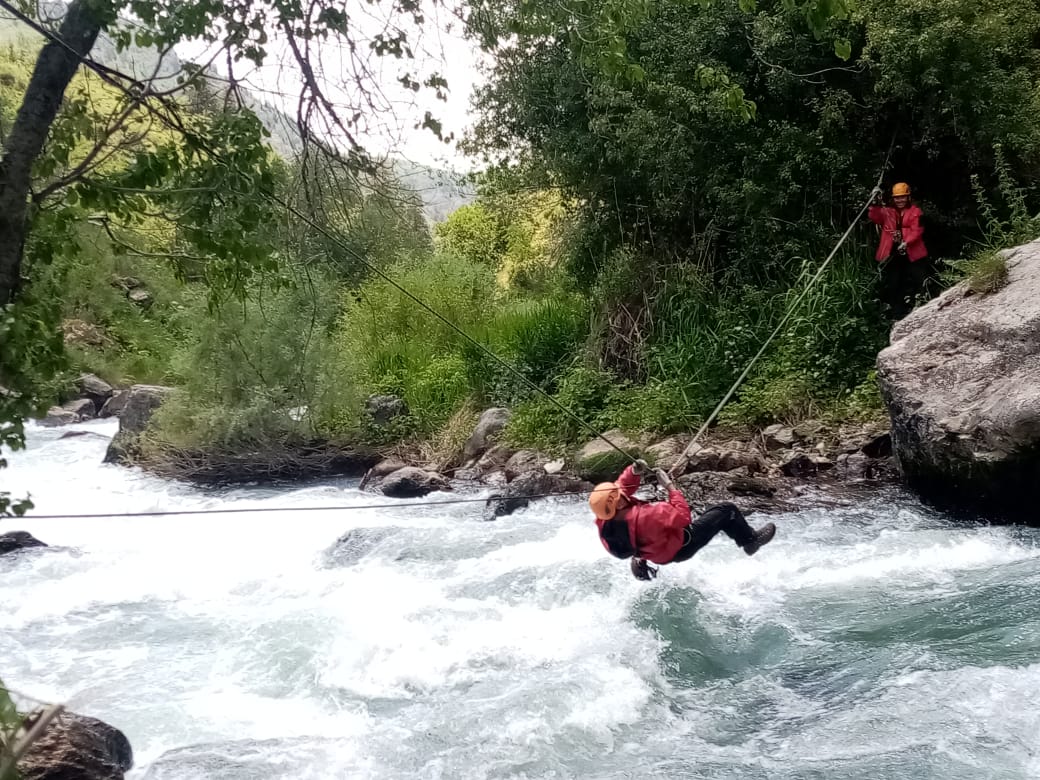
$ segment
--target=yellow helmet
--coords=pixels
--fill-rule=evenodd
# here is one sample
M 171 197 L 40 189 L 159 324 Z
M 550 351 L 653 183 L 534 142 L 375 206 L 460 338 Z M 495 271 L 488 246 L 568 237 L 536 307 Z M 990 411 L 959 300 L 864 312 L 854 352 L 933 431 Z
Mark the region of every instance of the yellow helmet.
M 617 483 L 611 482 L 597 484 L 589 498 L 590 507 L 597 518 L 601 520 L 610 520 L 615 516 L 621 492 Z
M 911 191 L 910 186 L 906 183 L 901 182 L 894 185 L 892 189 L 892 194 L 894 197 L 899 196 L 911 196 Z

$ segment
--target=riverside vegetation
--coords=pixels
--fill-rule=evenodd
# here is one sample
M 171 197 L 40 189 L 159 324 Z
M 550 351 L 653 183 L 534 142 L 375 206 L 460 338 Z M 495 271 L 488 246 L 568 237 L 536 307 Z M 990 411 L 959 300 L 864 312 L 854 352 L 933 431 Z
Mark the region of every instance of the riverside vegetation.
M 890 179 L 910 179 L 928 218 L 928 246 L 948 260 L 947 279 L 974 272 L 983 287 L 1000 282 L 992 261 L 952 262 L 1033 231 L 1040 146 L 1036 92 L 1040 11 L 1022 0 L 887 3 L 869 0 L 816 15 L 816 4 L 660 2 L 611 20 L 608 51 L 575 44 L 574 18 L 535 15 L 524 4 L 485 2 L 468 7 L 470 34 L 496 55 L 488 80 L 475 97 L 480 119 L 463 144 L 483 165 L 476 200 L 430 226 L 418 199 L 371 159 L 347 166 L 329 157 L 281 158 L 266 146 L 267 132 L 248 107 L 225 99 L 223 88 L 200 77 L 177 103 L 187 136 L 133 109 L 103 159 L 79 168 L 126 98 L 95 74 L 81 71 L 73 79 L 33 174 L 38 191 L 59 182 L 32 215 L 24 259 L 25 283 L 3 326 L 5 343 L 25 345 L 4 355 L 3 376 L 22 412 L 64 399 L 77 375 L 90 371 L 115 384 L 158 383 L 179 388 L 155 417 L 146 455 L 160 461 L 174 453 L 280 452 L 317 441 L 453 451 L 487 405 L 515 410 L 503 436 L 512 444 L 558 453 L 588 438 L 588 431 L 375 275 L 379 268 L 505 360 L 592 427 L 664 435 L 697 427 L 747 363 L 862 203 L 891 147 Z M 820 417 L 837 421 L 875 418 L 882 412 L 872 367 L 890 328 L 877 302 L 874 229 L 864 222 L 723 414 L 729 427 Z M 33 46 L 11 43 L 0 69 L 0 127 L 11 128 L 37 55 Z M 373 393 L 399 396 L 408 411 L 388 426 L 370 426 L 363 403 Z M 222 138 L 217 152 L 192 140 Z M 300 204 L 306 220 L 276 204 Z

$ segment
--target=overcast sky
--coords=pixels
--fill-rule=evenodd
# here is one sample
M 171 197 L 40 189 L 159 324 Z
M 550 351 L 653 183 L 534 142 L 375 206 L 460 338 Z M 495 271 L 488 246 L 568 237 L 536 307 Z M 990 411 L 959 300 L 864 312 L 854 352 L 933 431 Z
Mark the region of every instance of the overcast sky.
M 431 131 L 414 128 L 428 110 L 443 123 L 443 131 L 460 139 L 473 119 L 469 108 L 473 89 L 480 79 L 479 64 L 484 56 L 476 45 L 462 36 L 462 23 L 441 8 L 430 7 L 424 25 L 407 29 L 415 57 L 409 60 L 371 54 L 366 56 L 361 66 L 368 68 L 381 93 L 371 96 L 377 110 L 367 110 L 356 135 L 373 153 L 399 156 L 426 165 L 466 170 L 471 163 L 458 152 L 455 143 L 443 144 Z M 236 76 L 262 99 L 295 119 L 302 77 L 286 45 L 272 34 L 268 62 L 260 70 L 251 65 L 235 65 Z M 312 59 L 319 81 L 342 113 L 349 115 L 348 107 L 357 104 L 357 94 L 351 89 L 358 63 L 335 42 L 326 42 Z M 384 28 L 387 19 L 380 17 L 381 6 L 358 0 L 348 0 L 345 7 L 368 36 Z M 421 78 L 439 72 L 449 83 L 447 102 L 438 101 L 431 91 L 423 89 L 417 94 L 404 88 L 398 80 L 404 73 Z M 177 46 L 179 56 L 199 62 L 207 60 L 215 48 L 191 43 Z M 217 62 L 213 66 L 226 73 L 225 63 Z

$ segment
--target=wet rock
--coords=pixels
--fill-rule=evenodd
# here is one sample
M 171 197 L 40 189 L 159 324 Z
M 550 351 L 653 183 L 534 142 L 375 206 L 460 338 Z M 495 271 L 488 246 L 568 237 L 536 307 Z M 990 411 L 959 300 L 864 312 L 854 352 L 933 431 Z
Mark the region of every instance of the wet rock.
M 534 450 L 520 450 L 513 454 L 506 463 L 504 468 L 505 474 L 509 479 L 514 479 L 524 473 L 543 470 L 550 460 L 547 456 Z M 563 465 L 561 461 L 561 470 Z
M 773 497 L 777 492 L 777 486 L 768 480 L 760 478 L 750 477 L 738 477 L 730 479 L 726 487 L 729 493 L 738 496 L 752 496 Z
M 50 408 L 44 417 L 38 421 L 40 425 L 46 427 L 57 427 L 77 422 L 78 418 L 74 412 L 59 406 L 55 406 Z
M 492 408 L 484 411 L 481 415 L 476 427 L 467 441 L 463 449 L 464 459 L 471 460 L 480 456 L 489 448 L 497 435 L 502 431 L 509 421 L 512 414 L 508 408 Z
M 129 397 L 130 393 L 129 389 L 122 389 L 117 391 L 105 402 L 98 415 L 101 418 L 117 417 L 121 415 Z
M 562 474 L 552 475 L 535 471 L 521 475 L 508 484 L 502 493 L 489 497 L 484 514 L 485 520 L 495 520 L 529 506 L 534 501 L 543 501 L 548 499 L 542 497 L 560 496 L 564 494 L 573 499 L 585 497 L 593 488 L 592 484 L 579 478 Z
M 781 424 L 776 424 L 768 427 L 763 430 L 762 434 L 765 445 L 768 450 L 772 451 L 784 449 L 789 449 L 799 442 L 801 438 L 793 428 L 785 426 Z
M 407 466 L 391 473 L 380 483 L 380 489 L 385 496 L 396 498 L 410 498 L 421 497 L 438 490 L 450 490 L 450 486 L 447 480 L 440 474 L 415 467 Z
M 133 753 L 129 741 L 122 732 L 98 719 L 64 711 L 56 720 L 52 721 L 41 736 L 31 746 L 18 765 L 20 780 L 122 780 L 133 765 Z M 27 724 L 39 716 L 39 710 L 25 717 Z
M 861 452 L 845 453 L 838 456 L 836 464 L 836 472 L 840 477 L 851 480 L 862 479 L 867 479 L 872 476 L 873 466 L 872 460 L 865 454 Z
M 755 453 L 749 452 L 745 450 L 733 449 L 727 449 L 720 453 L 716 471 L 729 472 L 741 469 L 747 469 L 750 474 L 764 469 L 762 458 Z
M 878 380 L 891 418 L 893 448 L 907 483 L 929 501 L 954 510 L 976 510 L 991 518 L 1036 523 L 1036 487 L 1040 478 L 1040 241 L 1003 252 L 1007 268 L 1006 286 L 988 294 L 975 294 L 967 284 L 958 285 L 910 314 L 893 328 L 890 345 L 878 357 Z
M 891 456 L 893 452 L 892 439 L 890 432 L 885 432 L 873 438 L 861 446 L 861 452 L 870 458 L 881 458 Z
M 77 388 L 81 397 L 90 399 L 94 405 L 94 411 L 93 416 L 100 412 L 106 403 L 113 395 L 115 391 L 111 385 L 93 374 L 84 374 L 77 379 Z
M 326 564 L 332 566 L 342 566 L 353 565 L 369 554 L 383 542 L 387 539 L 397 534 L 401 529 L 390 527 L 380 527 L 376 528 L 359 528 L 350 530 L 342 536 L 326 551 L 324 556 Z
M 397 458 L 386 458 L 377 463 L 365 473 L 359 485 L 359 490 L 363 490 L 374 482 L 376 482 L 395 472 L 408 466 L 408 464 Z
M 782 463 L 780 468 L 782 473 L 788 477 L 801 478 L 813 475 L 817 472 L 817 465 L 811 456 L 803 452 L 796 452 L 787 457 Z
M 97 408 L 95 402 L 88 398 L 82 398 L 64 404 L 62 408 L 71 413 L 75 416 L 75 421 L 81 421 L 95 418 Z
M 0 534 L 0 555 L 12 553 L 21 550 L 35 548 L 45 547 L 49 546 L 40 541 L 27 532 L 23 531 L 14 531 Z
M 173 388 L 149 385 L 134 385 L 129 390 L 127 400 L 119 419 L 119 430 L 109 446 L 104 459 L 105 463 L 131 464 L 139 451 L 138 439 L 146 429 L 154 413 L 169 396 L 173 392 Z
M 365 412 L 372 423 L 378 426 L 384 426 L 395 419 L 408 414 L 408 409 L 403 399 L 393 395 L 376 395 L 368 398 L 365 407 Z

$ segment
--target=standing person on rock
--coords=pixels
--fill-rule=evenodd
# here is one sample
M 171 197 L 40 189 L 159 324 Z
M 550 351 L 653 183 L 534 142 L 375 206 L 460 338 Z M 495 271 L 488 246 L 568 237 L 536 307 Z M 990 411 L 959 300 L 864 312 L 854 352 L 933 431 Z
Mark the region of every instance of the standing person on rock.
M 722 531 L 749 555 L 753 555 L 775 536 L 775 524 L 770 523 L 757 530 L 751 528 L 737 507 L 729 503 L 718 504 L 709 508 L 695 520 L 683 495 L 675 486 L 668 474 L 659 468 L 655 472 L 659 484 L 669 492 L 667 501 L 647 503 L 633 497 L 641 484 L 642 476 L 651 470 L 645 460 L 638 460 L 624 470 L 616 482 L 602 483 L 596 486 L 589 500 L 603 546 L 614 556 L 622 559 L 631 558 L 631 571 L 638 580 L 651 580 L 658 572 L 648 562 L 661 565 L 687 561 Z
M 911 199 L 911 189 L 907 183 L 896 183 L 892 189 L 892 206 L 885 206 L 882 201 L 880 189 L 875 191 L 875 200 L 868 213 L 869 219 L 881 228 L 879 245 L 876 254 L 876 260 L 882 264 L 882 299 L 889 308 L 893 319 L 902 319 L 913 309 L 916 298 L 923 290 L 930 276 L 931 262 L 924 242 L 923 211 Z

